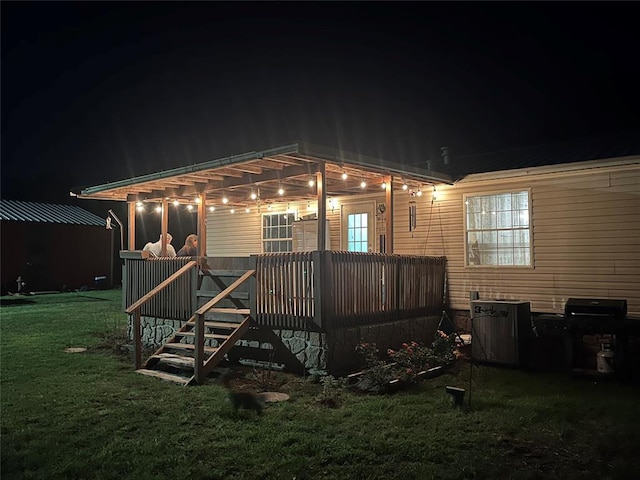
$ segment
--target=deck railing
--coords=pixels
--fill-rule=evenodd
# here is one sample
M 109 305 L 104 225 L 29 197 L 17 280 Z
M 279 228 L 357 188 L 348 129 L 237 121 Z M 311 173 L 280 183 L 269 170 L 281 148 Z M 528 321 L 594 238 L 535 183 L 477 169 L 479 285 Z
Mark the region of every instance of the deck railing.
M 444 308 L 445 258 L 418 256 L 326 251 L 256 255 L 256 275 L 255 318 L 258 324 L 283 328 L 302 329 L 315 328 L 325 330 L 386 322 L 395 320 L 439 313 Z
M 250 301 L 251 315 L 258 325 L 289 329 L 326 331 L 340 328 L 366 325 L 441 313 L 444 303 L 446 257 L 435 257 L 327 251 L 254 255 L 249 263 L 255 270 L 255 282 L 250 282 Z M 124 301 L 127 308 L 189 262 L 189 258 L 143 260 L 139 259 L 126 259 L 124 273 Z M 193 315 L 196 309 L 197 274 L 182 276 L 143 305 L 140 310 L 141 315 L 186 321 Z M 206 260 L 215 268 L 216 257 Z
M 121 252 L 121 256 L 125 261 L 123 272 L 123 300 L 125 309 L 141 298 L 166 279 L 193 260 L 189 257 L 163 258 L 143 258 L 140 252 Z M 182 320 L 190 318 L 193 314 L 195 309 L 195 294 L 197 287 L 196 275 L 183 275 L 143 305 L 140 312 L 142 316 L 155 317 L 176 320 Z

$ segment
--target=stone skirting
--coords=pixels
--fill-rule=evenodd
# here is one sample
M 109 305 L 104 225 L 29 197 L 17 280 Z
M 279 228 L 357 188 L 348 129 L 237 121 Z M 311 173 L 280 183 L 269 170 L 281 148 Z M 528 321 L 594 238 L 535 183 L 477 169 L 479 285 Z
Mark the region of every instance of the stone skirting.
M 371 325 L 341 329 L 326 333 L 284 329 L 268 329 L 264 327 L 252 328 L 247 335 L 236 343 L 242 352 L 242 357 L 251 360 L 253 349 L 256 353 L 255 358 L 259 361 L 264 360 L 264 351 L 274 351 L 273 361 L 298 370 L 297 366 L 302 366 L 310 373 L 327 373 L 338 375 L 349 373 L 362 368 L 362 360 L 355 350 L 356 345 L 361 342 L 375 343 L 383 353 L 389 348 L 397 348 L 404 342 L 416 341 L 420 343 L 431 344 L 441 317 L 437 316 L 421 317 Z M 141 317 L 142 343 L 148 347 L 159 347 L 183 325 L 180 321 L 146 317 Z M 216 340 L 206 340 L 205 345 L 214 347 L 218 345 Z M 132 339 L 132 325 L 130 320 L 128 332 Z M 186 337 L 189 343 L 193 343 L 193 338 Z M 284 356 L 282 350 L 287 351 Z

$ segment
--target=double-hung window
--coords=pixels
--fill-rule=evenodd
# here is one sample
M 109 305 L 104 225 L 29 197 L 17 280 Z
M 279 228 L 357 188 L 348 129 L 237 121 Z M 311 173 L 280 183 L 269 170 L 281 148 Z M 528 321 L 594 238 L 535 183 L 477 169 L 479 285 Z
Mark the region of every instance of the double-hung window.
M 295 213 L 275 213 L 273 214 L 264 214 L 262 218 L 262 240 L 264 253 L 285 252 L 291 252 L 293 243 L 292 238 L 293 236 L 292 227 L 295 217 Z
M 519 191 L 465 196 L 465 234 L 466 266 L 505 266 L 528 267 L 532 266 L 530 190 Z

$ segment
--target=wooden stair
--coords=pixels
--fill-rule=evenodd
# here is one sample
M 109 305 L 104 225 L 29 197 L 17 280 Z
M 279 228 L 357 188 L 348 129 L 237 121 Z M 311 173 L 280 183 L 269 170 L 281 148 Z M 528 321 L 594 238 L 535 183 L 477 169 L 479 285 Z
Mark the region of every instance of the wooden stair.
M 196 346 L 194 342 L 196 337 L 196 320 L 198 314 L 202 315 L 206 312 L 217 314 L 229 315 L 233 314 L 242 317 L 239 321 L 217 321 L 203 320 L 204 334 L 204 340 L 214 340 L 218 343 L 217 347 L 203 346 L 203 352 L 204 356 L 202 370 L 205 376 L 218 364 L 250 327 L 252 320 L 249 315 L 250 311 L 238 302 L 232 302 L 240 308 L 228 308 L 214 307 L 218 302 L 226 297 L 239 285 L 255 272 L 252 270 L 245 273 L 232 284 L 201 308 L 186 322 L 159 348 L 148 358 L 142 368 L 136 370 L 137 373 L 186 386 L 196 384 Z

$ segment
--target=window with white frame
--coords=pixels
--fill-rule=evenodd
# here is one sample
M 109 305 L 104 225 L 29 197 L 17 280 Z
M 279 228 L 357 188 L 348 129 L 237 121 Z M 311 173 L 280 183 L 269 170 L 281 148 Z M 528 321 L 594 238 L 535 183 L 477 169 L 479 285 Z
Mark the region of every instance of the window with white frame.
M 293 241 L 292 226 L 295 219 L 295 213 L 284 213 L 264 214 L 262 218 L 262 234 L 263 252 L 267 253 L 288 252 L 292 252 Z
M 515 266 L 528 267 L 532 265 L 531 250 L 530 205 L 530 193 L 527 189 L 523 191 L 476 195 L 469 195 L 465 197 L 466 266 Z

